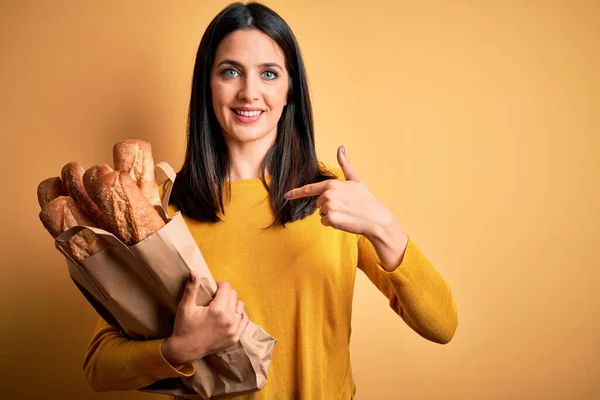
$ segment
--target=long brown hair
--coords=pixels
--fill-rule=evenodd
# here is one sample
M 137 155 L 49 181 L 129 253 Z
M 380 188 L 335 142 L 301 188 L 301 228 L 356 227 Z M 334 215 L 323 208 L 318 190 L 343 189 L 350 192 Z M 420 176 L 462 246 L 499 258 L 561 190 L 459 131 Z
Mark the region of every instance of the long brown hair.
M 238 29 L 258 29 L 273 39 L 283 51 L 289 76 L 289 92 L 287 104 L 278 123 L 276 140 L 268 151 L 261 167 L 261 180 L 268 192 L 271 207 L 275 216 L 272 226 L 281 225 L 305 218 L 316 210 L 316 197 L 303 198 L 289 202 L 282 197 L 287 191 L 307 184 L 335 178 L 317 159 L 314 138 L 312 111 L 305 68 L 296 38 L 287 23 L 273 10 L 261 4 L 253 2 L 248 4 L 233 3 L 221 11 L 211 22 L 203 35 L 197 52 L 194 70 L 188 119 L 187 146 L 184 164 L 177 175 L 170 200 L 183 215 L 201 221 L 220 222 L 219 213 L 224 214 L 224 186 L 229 175 L 229 153 L 213 109 L 210 85 L 210 73 L 218 46 L 225 36 Z M 267 166 L 270 172 L 270 183 L 264 178 Z

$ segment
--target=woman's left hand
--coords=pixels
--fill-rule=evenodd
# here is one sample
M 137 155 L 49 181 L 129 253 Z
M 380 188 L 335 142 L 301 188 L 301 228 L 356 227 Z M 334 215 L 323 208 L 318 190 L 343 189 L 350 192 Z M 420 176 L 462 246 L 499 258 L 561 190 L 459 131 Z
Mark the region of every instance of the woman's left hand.
M 285 197 L 289 200 L 293 200 L 306 197 L 319 196 L 316 203 L 323 225 L 353 233 L 364 235 L 369 238 L 376 236 L 379 231 L 395 221 L 393 213 L 380 202 L 376 198 L 359 178 L 346 156 L 344 146 L 338 149 L 337 158 L 344 175 L 346 181 L 330 180 L 306 185 L 288 192 Z

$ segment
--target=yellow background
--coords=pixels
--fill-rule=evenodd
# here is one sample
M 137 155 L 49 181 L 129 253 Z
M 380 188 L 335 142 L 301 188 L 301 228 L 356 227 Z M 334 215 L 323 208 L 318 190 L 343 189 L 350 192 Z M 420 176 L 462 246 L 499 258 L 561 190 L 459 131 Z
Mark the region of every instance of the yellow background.
M 379 1 L 268 1 L 294 29 L 306 61 L 314 106 L 318 155 L 326 162 L 335 163 L 336 146 L 344 144 L 358 173 L 380 200 L 386 203 L 452 286 L 459 309 L 459 326 L 454 340 L 446 346 L 429 343 L 411 331 L 388 307 L 382 295 L 359 272 L 355 296 L 352 354 L 359 399 L 590 399 L 600 397 L 600 302 L 597 297 L 600 281 L 600 158 L 600 1 Z M 136 393 L 94 394 L 85 383 L 80 365 L 97 317 L 68 278 L 65 264 L 39 220 L 35 189 L 43 178 L 58 175 L 63 164 L 77 160 L 86 166 L 111 161 L 111 144 L 132 136 L 152 141 L 156 161 L 166 160 L 178 169 L 184 156 L 186 116 L 194 58 L 201 35 L 212 17 L 229 3 L 222 1 L 1 1 L 0 6 L 0 119 L 2 139 L 3 196 L 2 265 L 0 272 L 0 328 L 1 397 L 8 399 L 160 399 L 156 396 Z

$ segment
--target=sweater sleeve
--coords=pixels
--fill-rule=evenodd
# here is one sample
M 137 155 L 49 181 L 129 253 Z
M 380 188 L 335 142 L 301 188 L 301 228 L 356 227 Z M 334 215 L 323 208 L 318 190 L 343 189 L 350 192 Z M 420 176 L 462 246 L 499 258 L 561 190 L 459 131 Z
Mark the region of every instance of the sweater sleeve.
M 448 343 L 454 335 L 458 322 L 456 304 L 450 288 L 444 279 L 410 238 L 401 265 L 392 272 L 388 272 L 383 268 L 373 244 L 365 237 L 359 234 L 358 239 L 358 266 L 383 294 L 388 298 L 390 306 L 413 330 L 423 337 L 431 341 L 442 344 Z
M 142 341 L 128 339 L 121 336 L 118 330 L 111 326 L 103 319 L 99 318 L 83 362 L 83 367 L 86 379 L 91 388 L 96 391 L 116 391 L 137 390 L 159 380 L 174 377 L 188 377 L 194 374 L 194 366 L 186 364 L 178 366 L 173 366 L 162 356 L 161 345 L 165 339 Z

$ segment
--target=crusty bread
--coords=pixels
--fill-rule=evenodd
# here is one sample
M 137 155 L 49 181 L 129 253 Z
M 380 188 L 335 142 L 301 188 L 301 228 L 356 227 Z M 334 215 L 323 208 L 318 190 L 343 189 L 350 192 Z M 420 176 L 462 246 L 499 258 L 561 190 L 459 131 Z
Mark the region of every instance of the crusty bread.
M 95 165 L 91 167 L 86 170 L 83 176 L 83 181 L 84 187 L 87 193 L 89 193 L 93 184 L 98 178 L 114 171 L 108 164 L 102 163 L 104 164 Z
M 55 238 L 72 227 L 81 225 L 88 226 L 96 226 L 90 218 L 77 204 L 70 196 L 59 196 L 45 205 L 39 215 L 41 222 L 51 235 Z M 67 252 L 76 260 L 80 261 L 98 252 L 106 247 L 104 240 L 88 230 L 83 230 L 68 240 Z
M 113 160 L 115 170 L 120 170 L 127 171 L 132 179 L 141 190 L 146 199 L 153 205 L 160 207 L 161 203 L 155 173 L 155 167 L 150 143 L 145 141 L 129 139 L 116 143 L 113 147 Z
M 37 195 L 38 201 L 40 208 L 44 208 L 49 202 L 58 197 L 66 194 L 63 189 L 62 184 L 60 177 L 50 177 L 40 182 L 37 188 Z
M 132 179 L 127 171 L 114 171 L 96 179 L 91 185 L 89 194 L 105 217 L 109 225 L 109 231 L 116 236 L 127 245 L 132 245 L 143 240 L 164 226 L 164 222 L 158 213 L 142 193 L 140 189 Z
M 107 222 L 97 205 L 93 202 L 84 188 L 83 177 L 85 170 L 83 166 L 77 162 L 71 162 L 64 165 L 61 172 L 62 181 L 66 194 L 70 196 L 85 213 L 99 226 L 103 228 L 108 227 Z

